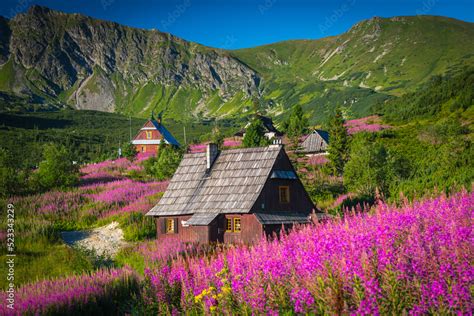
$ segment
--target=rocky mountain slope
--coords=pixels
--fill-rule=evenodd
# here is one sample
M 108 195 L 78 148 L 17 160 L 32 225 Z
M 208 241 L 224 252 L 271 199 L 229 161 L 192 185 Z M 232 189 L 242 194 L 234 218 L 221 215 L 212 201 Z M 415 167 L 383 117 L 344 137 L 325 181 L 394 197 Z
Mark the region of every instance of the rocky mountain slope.
M 371 106 L 387 98 L 411 91 L 428 80 L 433 75 L 455 72 L 474 64 L 474 24 L 447 18 L 427 16 L 384 18 L 375 18 L 358 23 L 343 35 L 316 40 L 287 41 L 248 49 L 229 51 L 210 48 L 157 31 L 136 29 L 75 14 L 66 14 L 34 5 L 26 13 L 18 15 L 11 20 L 0 18 L 0 99 L 8 100 L 3 104 L 27 100 L 31 103 L 59 106 L 66 105 L 79 109 L 93 109 L 147 117 L 151 111 L 166 110 L 164 115 L 180 120 L 214 117 L 240 117 L 250 109 L 252 96 L 260 95 L 264 106 L 270 114 L 283 118 L 293 104 L 301 103 L 313 122 L 323 121 L 335 106 L 343 106 L 356 116 L 366 114 Z
M 174 98 L 180 99 L 180 112 L 188 105 L 194 108 L 215 95 L 225 101 L 240 93 L 248 97 L 257 91 L 260 78 L 255 72 L 225 52 L 209 48 L 182 40 L 166 33 L 129 28 L 115 23 L 96 20 L 77 14 L 66 14 L 34 5 L 27 13 L 18 15 L 10 21 L 3 19 L 1 23 L 0 61 L 2 61 L 0 90 L 17 95 L 50 102 L 60 102 L 69 104 L 79 109 L 94 109 L 104 111 L 132 112 L 135 116 L 151 112 L 151 107 L 157 104 L 165 107 Z

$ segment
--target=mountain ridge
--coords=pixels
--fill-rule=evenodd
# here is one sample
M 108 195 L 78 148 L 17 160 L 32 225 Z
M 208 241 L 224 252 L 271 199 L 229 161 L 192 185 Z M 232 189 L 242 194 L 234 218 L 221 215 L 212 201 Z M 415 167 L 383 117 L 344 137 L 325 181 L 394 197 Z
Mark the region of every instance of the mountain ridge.
M 260 97 L 262 110 L 281 120 L 287 115 L 287 109 L 296 104 L 301 104 L 313 122 L 322 122 L 338 106 L 346 107 L 355 116 L 365 115 L 373 105 L 414 90 L 434 75 L 460 71 L 467 65 L 474 65 L 474 23 L 443 17 L 427 16 L 376 17 L 356 23 L 346 33 L 314 40 L 306 39 L 284 41 L 250 48 L 227 50 L 209 47 L 182 39 L 171 34 L 153 30 L 139 29 L 78 14 L 69 14 L 33 5 L 28 11 L 9 20 L 0 18 L 0 94 L 22 98 L 40 108 L 45 104 L 122 113 L 140 117 L 148 116 L 151 111 L 165 111 L 165 116 L 185 121 L 207 118 L 231 118 L 246 116 L 252 109 L 252 97 Z M 4 108 L 9 109 L 9 103 L 4 99 Z

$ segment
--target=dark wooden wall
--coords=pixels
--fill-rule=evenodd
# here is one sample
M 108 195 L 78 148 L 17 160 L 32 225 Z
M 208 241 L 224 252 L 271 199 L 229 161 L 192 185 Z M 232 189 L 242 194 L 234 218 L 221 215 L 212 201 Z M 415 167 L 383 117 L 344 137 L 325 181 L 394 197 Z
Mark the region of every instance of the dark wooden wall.
M 160 217 L 156 218 L 157 235 L 157 239 L 177 238 L 183 242 L 192 242 L 207 243 L 211 242 L 232 243 L 239 243 L 252 244 L 260 240 L 263 234 L 263 229 L 261 224 L 259 223 L 254 214 L 223 214 L 217 218 L 208 226 L 195 226 L 183 227 L 181 222 L 189 219 L 191 215 L 168 217 Z M 241 219 L 241 232 L 226 232 L 226 219 L 231 217 L 232 221 L 236 217 Z M 166 233 L 165 224 L 167 218 L 171 218 L 175 220 L 175 233 Z
M 177 238 L 183 242 L 190 242 L 209 243 L 209 237 L 210 227 L 206 226 L 195 226 L 183 227 L 181 222 L 189 219 L 192 215 L 182 215 L 184 216 L 164 217 L 160 217 L 156 218 L 157 235 L 157 239 Z M 175 233 L 166 233 L 165 224 L 165 219 L 170 218 L 174 218 L 176 222 L 175 229 Z
M 262 190 L 261 194 L 252 208 L 252 212 L 277 212 L 279 211 L 305 213 L 310 214 L 315 207 L 299 179 L 294 180 L 280 179 L 269 179 Z M 274 166 L 273 170 L 290 170 L 296 173 L 290 161 L 286 155 L 280 154 Z M 279 198 L 279 186 L 288 186 L 290 191 L 290 203 L 280 203 Z
M 215 220 L 217 228 L 218 233 L 218 237 L 215 241 L 227 243 L 239 243 L 252 244 L 260 240 L 263 234 L 262 225 L 258 221 L 254 214 L 223 214 Z M 226 219 L 228 218 L 232 219 L 237 218 L 241 218 L 241 233 L 231 232 L 226 232 Z

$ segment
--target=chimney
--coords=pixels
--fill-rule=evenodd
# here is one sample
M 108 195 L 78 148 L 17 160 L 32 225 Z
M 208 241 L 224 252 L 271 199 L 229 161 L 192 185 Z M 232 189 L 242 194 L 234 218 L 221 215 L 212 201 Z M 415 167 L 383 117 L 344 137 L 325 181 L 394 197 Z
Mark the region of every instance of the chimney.
M 208 143 L 206 149 L 206 162 L 207 170 L 208 172 L 211 168 L 219 152 L 218 149 L 217 144 L 213 143 Z

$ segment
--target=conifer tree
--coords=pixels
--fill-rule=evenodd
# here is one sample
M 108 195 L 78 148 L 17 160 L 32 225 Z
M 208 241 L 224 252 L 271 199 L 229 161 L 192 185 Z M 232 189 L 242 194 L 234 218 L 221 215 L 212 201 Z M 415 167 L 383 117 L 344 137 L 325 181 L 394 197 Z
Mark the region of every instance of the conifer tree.
M 291 141 L 294 147 L 298 147 L 299 138 L 305 132 L 307 125 L 307 120 L 304 116 L 303 110 L 300 104 L 297 104 L 293 109 L 289 119 L 286 124 L 287 128 L 286 127 L 287 134 Z
M 329 134 L 328 157 L 329 161 L 329 165 L 332 170 L 333 174 L 337 175 L 341 175 L 343 172 L 345 163 L 347 162 L 348 156 L 348 152 L 349 142 L 347 130 L 344 124 L 345 122 L 342 113 L 340 109 L 336 109 L 336 112 L 330 123 Z
M 269 141 L 265 136 L 265 133 L 263 124 L 261 120 L 257 118 L 255 119 L 254 119 L 246 130 L 245 135 L 243 141 L 243 146 L 246 147 L 255 147 L 264 146 L 268 145 Z

